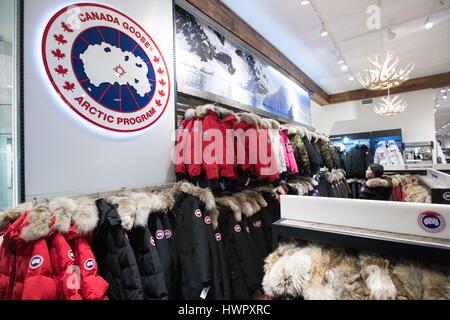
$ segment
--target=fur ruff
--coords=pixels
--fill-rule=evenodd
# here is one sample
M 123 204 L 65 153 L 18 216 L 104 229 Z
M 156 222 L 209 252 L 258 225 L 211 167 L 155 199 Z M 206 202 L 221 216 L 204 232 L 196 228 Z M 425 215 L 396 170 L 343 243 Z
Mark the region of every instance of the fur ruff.
M 29 242 L 37 240 L 47 236 L 50 232 L 50 227 L 52 220 L 53 215 L 50 209 L 47 205 L 38 205 L 29 211 L 27 218 L 28 225 L 22 229 L 21 236 L 26 242 Z
M 234 198 L 236 203 L 240 206 L 241 211 L 246 217 L 250 217 L 254 215 L 259 212 L 261 208 L 255 200 L 248 197 L 243 193 L 237 193 L 233 195 L 233 199 Z
M 87 198 L 84 197 L 76 199 L 77 208 L 73 214 L 72 219 L 72 223 L 76 226 L 78 231 L 82 234 L 86 234 L 94 230 L 98 224 L 99 216 L 97 207 L 94 200 Z
M 304 128 L 300 127 L 298 127 L 297 129 L 298 135 L 299 133 L 300 138 L 304 138 L 306 136 L 306 132 Z
M 229 197 L 223 197 L 221 198 L 216 199 L 216 200 L 217 203 L 228 208 L 232 211 L 234 217 L 237 222 L 241 222 L 242 220 L 242 212 L 239 206 L 234 199 L 233 199 Z
M 185 111 L 184 119 L 185 118 L 187 120 L 191 120 L 197 117 L 197 114 L 195 109 L 189 109 Z
M 392 187 L 392 185 L 387 179 L 383 178 L 372 178 L 374 179 L 369 179 L 366 183 L 369 188 L 387 188 Z
M 62 233 L 67 233 L 69 230 L 72 223 L 72 218 L 78 206 L 75 200 L 67 198 L 59 198 L 50 202 L 49 207 L 55 219 L 55 224 L 51 228 L 51 230 L 56 231 Z
M 219 221 L 218 223 L 219 218 L 219 214 L 220 214 L 217 208 L 214 208 L 210 210 L 209 209 L 208 213 L 211 219 L 213 228 L 214 230 L 218 230 L 219 226 Z
M 196 113 L 197 117 L 204 118 L 207 114 L 210 111 L 214 112 L 222 119 L 226 118 L 230 116 L 235 116 L 237 120 L 238 119 L 237 115 L 232 111 L 221 107 L 215 106 L 217 105 L 207 104 L 209 105 L 200 106 L 196 108 Z
M 210 189 L 203 189 L 186 182 L 181 182 L 176 184 L 175 184 L 172 190 L 173 193 L 177 193 L 180 192 L 188 194 L 190 194 L 195 197 L 199 199 L 204 205 L 206 210 L 209 211 L 216 207 L 215 200 L 215 199 Z
M 129 197 L 120 197 L 114 196 L 116 197 L 111 197 L 107 200 L 111 205 L 118 205 L 117 212 L 121 220 L 121 225 L 124 230 L 129 231 L 133 228 L 137 209 L 137 206 L 135 201 Z
M 265 208 L 269 205 L 268 204 L 262 195 L 257 192 L 250 190 L 246 190 L 242 192 L 247 195 L 249 197 L 254 199 L 258 204 L 261 208 Z
M 257 115 L 248 113 L 239 113 L 238 116 L 240 119 L 242 121 L 250 125 L 257 127 L 259 127 L 261 123 L 261 119 Z
M 0 231 L 1 231 L 17 220 L 17 219 L 21 217 L 23 213 L 32 209 L 32 207 L 33 207 L 31 203 L 25 203 L 18 205 L 16 208 L 9 210 L 6 211 L 0 215 Z

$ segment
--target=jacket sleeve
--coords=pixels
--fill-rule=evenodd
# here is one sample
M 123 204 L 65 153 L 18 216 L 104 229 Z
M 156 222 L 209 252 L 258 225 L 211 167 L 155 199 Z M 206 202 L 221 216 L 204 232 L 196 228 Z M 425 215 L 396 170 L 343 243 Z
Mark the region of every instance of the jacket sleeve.
M 52 269 L 48 246 L 44 238 L 36 242 L 33 248 L 33 252 L 30 259 L 24 282 L 24 285 L 22 293 L 22 300 L 55 300 L 58 298 L 57 291 L 57 281 L 55 280 L 55 276 Z
M 109 284 L 102 277 L 98 275 L 98 267 L 97 262 L 90 246 L 86 240 L 80 237 L 76 242 L 75 257 L 76 260 L 80 269 L 81 285 L 81 294 L 84 300 L 109 300 L 106 294 L 109 286 Z
M 183 120 L 178 130 L 178 134 L 177 139 L 175 150 L 176 154 L 175 155 L 176 164 L 175 166 L 175 170 L 177 174 L 186 174 L 186 167 L 185 163 L 186 149 L 185 149 L 188 145 L 189 131 L 188 126 L 190 121 L 186 120 Z

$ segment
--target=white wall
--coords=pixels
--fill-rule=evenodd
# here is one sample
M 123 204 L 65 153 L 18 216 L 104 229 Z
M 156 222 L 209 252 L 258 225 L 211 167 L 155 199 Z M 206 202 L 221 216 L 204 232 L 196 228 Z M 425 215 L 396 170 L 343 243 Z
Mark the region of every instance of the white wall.
M 433 106 L 433 89 L 400 94 L 401 96 L 408 104 L 408 108 L 400 115 L 393 117 L 383 117 L 376 114 L 373 110 L 373 105 L 363 106 L 361 101 L 354 101 L 322 107 L 313 102 L 312 107 L 312 122 L 317 132 L 332 135 L 373 131 L 395 129 L 402 129 L 404 142 L 414 142 L 435 141 L 435 131 L 436 127 L 435 122 Z
M 118 137 L 93 126 L 76 115 L 58 96 L 52 87 L 44 69 L 41 51 L 41 42 L 44 29 L 50 18 L 60 9 L 78 1 L 68 0 L 61 1 L 47 0 L 25 0 L 25 67 L 25 178 L 27 198 L 118 190 L 122 187 L 132 188 L 155 185 L 163 185 L 174 179 L 173 166 L 170 161 L 171 139 L 175 124 L 173 89 L 167 109 L 164 114 L 153 126 L 139 134 L 134 136 Z M 94 0 L 89 3 L 95 2 L 112 7 L 131 17 L 147 30 L 162 52 L 168 66 L 171 80 L 174 87 L 173 20 L 172 1 L 168 0 Z

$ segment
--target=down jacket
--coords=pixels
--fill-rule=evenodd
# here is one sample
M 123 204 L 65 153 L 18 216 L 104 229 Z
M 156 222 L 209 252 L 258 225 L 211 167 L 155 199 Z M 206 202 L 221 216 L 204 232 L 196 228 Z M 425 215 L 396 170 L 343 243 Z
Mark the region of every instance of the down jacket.
M 133 226 L 133 215 L 135 208 L 132 203 L 127 206 L 123 202 L 119 205 L 120 198 L 116 199 L 110 199 L 110 202 L 117 200 L 117 203 L 110 203 L 103 199 L 95 201 L 100 215 L 100 220 L 94 235 L 93 251 L 99 262 L 99 274 L 105 278 L 110 285 L 108 292 L 109 298 L 113 300 L 143 300 L 144 296 L 140 273 L 134 252 L 125 230 L 130 230 Z M 127 213 L 126 208 L 131 211 Z M 118 211 L 119 206 L 121 210 Z
M 288 133 L 294 152 L 300 174 L 308 176 L 310 173 L 310 163 L 307 151 L 302 139 L 299 134 L 297 128 L 289 127 L 288 129 Z

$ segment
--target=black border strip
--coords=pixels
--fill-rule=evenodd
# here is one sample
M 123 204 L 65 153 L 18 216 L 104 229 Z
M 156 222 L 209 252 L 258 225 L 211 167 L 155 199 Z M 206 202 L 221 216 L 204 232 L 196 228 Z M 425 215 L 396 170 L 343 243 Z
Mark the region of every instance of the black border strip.
M 19 196 L 20 202 L 25 202 L 25 134 L 25 126 L 24 113 L 25 109 L 24 92 L 24 0 L 20 0 L 19 3 L 19 56 L 17 57 L 18 61 L 19 71 L 19 116 L 19 128 L 18 132 L 19 136 L 17 140 L 19 144 L 18 149 L 20 150 L 18 155 L 19 159 L 19 179 L 18 186 L 20 183 Z

